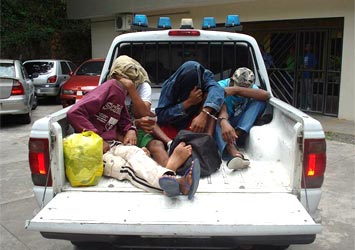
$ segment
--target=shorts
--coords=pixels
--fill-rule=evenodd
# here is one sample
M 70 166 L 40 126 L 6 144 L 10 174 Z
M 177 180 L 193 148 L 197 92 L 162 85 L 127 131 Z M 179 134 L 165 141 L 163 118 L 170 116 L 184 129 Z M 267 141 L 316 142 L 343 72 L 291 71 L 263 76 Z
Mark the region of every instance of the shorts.
M 139 129 L 138 128 L 137 137 L 137 145 L 139 148 L 146 147 L 148 143 L 154 139 L 154 138 L 151 134 L 147 133 L 146 134 L 143 130 Z

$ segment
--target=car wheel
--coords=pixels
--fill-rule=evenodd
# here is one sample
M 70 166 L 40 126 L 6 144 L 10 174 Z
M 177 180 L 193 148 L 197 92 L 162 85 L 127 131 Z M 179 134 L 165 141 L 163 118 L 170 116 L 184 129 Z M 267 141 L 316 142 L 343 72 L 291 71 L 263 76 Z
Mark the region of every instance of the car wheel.
M 29 112 L 30 113 L 19 115 L 18 118 L 20 123 L 23 124 L 27 124 L 31 123 L 32 111 L 31 109 Z
M 55 100 L 56 104 L 61 104 L 61 97 L 60 99 L 61 95 L 61 92 L 62 90 L 61 87 L 57 95 L 56 96 Z
M 33 96 L 32 106 L 32 110 L 35 110 L 37 108 L 38 104 L 38 99 L 36 95 Z

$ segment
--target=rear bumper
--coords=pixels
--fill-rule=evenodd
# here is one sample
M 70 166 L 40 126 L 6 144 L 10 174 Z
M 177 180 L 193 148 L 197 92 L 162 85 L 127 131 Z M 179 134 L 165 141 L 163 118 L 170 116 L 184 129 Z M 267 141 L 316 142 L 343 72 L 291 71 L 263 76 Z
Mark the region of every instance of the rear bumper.
M 57 96 L 59 93 L 59 86 L 46 85 L 44 86 L 35 86 L 35 92 L 37 96 Z
M 61 98 L 60 96 L 62 106 L 65 107 L 69 106 L 75 103 L 76 97 L 75 95 L 63 95 L 62 93 Z
M 26 114 L 30 112 L 31 108 L 28 104 L 28 100 L 23 97 L 25 96 L 13 96 L 5 100 L 1 100 L 0 103 L 0 114 L 3 115 L 9 115 Z
M 151 236 L 147 237 L 141 236 L 133 236 L 125 235 L 121 236 L 113 235 L 102 235 L 98 234 L 94 235 L 82 234 L 77 234 L 55 233 L 41 232 L 41 234 L 44 238 L 53 239 L 60 239 L 69 240 L 75 242 L 100 242 L 113 244 L 114 246 L 121 247 L 147 247 L 152 248 L 156 247 L 171 248 L 177 248 L 181 247 L 186 248 L 190 248 L 197 247 L 201 249 L 222 248 L 234 248 L 240 245 L 275 245 L 280 246 L 298 244 L 309 244 L 315 241 L 316 235 L 296 235 L 252 236 L 236 236 L 222 237 L 218 236 L 214 237 L 200 237 L 196 238 L 192 237 L 188 238 L 173 237 Z

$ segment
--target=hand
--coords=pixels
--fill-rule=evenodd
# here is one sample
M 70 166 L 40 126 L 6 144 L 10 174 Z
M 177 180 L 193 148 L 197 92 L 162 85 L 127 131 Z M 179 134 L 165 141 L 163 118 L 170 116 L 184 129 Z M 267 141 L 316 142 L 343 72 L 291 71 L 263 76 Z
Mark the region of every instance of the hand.
M 193 119 L 190 128 L 190 130 L 194 132 L 201 133 L 205 131 L 206 126 L 207 122 L 207 118 L 208 118 L 206 114 L 202 112 L 200 114 Z
M 224 118 L 221 122 L 222 136 L 223 140 L 228 143 L 232 143 L 235 144 L 238 137 L 236 133 L 234 128 L 230 125 L 229 121 L 225 119 Z
M 105 141 L 103 141 L 103 153 L 105 153 L 110 150 L 110 145 Z
M 136 131 L 134 130 L 128 130 L 125 136 L 124 135 L 123 144 L 125 145 L 129 144 L 132 145 L 136 145 L 137 143 L 137 138 Z
M 129 90 L 135 89 L 135 85 L 133 81 L 129 79 L 122 77 L 120 79 L 119 77 L 119 82 L 121 82 L 124 88 L 129 92 L 131 91 Z
M 143 130 L 144 132 L 148 133 L 152 133 L 154 129 L 156 122 L 156 117 L 144 116 L 144 117 L 137 119 L 135 119 L 135 125 L 139 128 Z
M 196 105 L 202 102 L 203 98 L 203 93 L 201 89 L 195 86 L 191 91 L 189 95 L 188 99 L 185 100 L 186 104 L 187 104 L 187 108 L 191 107 L 192 106 Z

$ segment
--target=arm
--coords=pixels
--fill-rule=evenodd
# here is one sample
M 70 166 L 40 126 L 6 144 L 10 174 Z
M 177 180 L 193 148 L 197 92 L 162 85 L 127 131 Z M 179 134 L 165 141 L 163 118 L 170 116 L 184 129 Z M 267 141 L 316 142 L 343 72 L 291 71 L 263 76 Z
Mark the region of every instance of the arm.
M 136 145 L 137 143 L 137 131 L 135 127 L 133 126 L 130 115 L 129 114 L 125 105 L 123 105 L 123 108 L 121 113 L 120 120 L 118 124 L 121 132 L 124 136 L 123 140 L 123 144 L 127 144 Z
M 220 111 L 221 106 L 223 105 L 224 99 L 224 90 L 214 79 L 212 72 L 206 69 L 203 74 L 202 89 L 206 96 L 206 99 L 204 103 L 200 113 L 192 120 L 191 126 L 191 130 L 195 132 L 205 132 L 208 124 L 209 116 L 214 117 L 209 114 L 214 114 Z
M 128 92 L 133 104 L 132 112 L 134 117 L 137 118 L 150 115 L 151 114 L 150 109 L 150 105 L 149 108 L 139 95 L 133 81 L 130 80 L 125 78 L 119 78 L 119 81 L 124 87 Z
M 218 116 L 218 122 L 221 127 L 222 132 L 222 136 L 223 140 L 227 142 L 231 142 L 235 143 L 238 137 L 236 133 L 234 128 L 230 125 L 229 120 L 229 116 L 227 110 L 226 104 L 224 103 Z
M 67 113 L 67 117 L 68 121 L 74 128 L 75 132 L 79 133 L 83 131 L 88 130 L 92 131 L 100 135 L 100 132 L 94 125 L 90 120 L 90 118 L 99 112 L 101 108 L 104 103 L 106 96 L 100 95 L 91 95 L 86 98 L 75 104 L 71 107 Z
M 134 116 L 135 118 L 135 125 L 139 128 L 143 130 L 147 133 L 153 133 L 154 129 L 154 128 L 156 125 L 156 117 L 153 117 L 156 115 L 151 112 L 149 113 L 152 115 L 148 116 L 148 115 L 141 117 L 137 118 L 139 117 Z M 147 102 L 143 102 L 147 109 L 150 110 L 151 108 L 151 103 Z M 133 107 L 134 109 L 134 106 Z
M 261 89 L 249 88 L 235 86 L 233 87 L 226 87 L 225 90 L 226 95 L 236 95 L 248 98 L 252 98 L 256 100 L 263 101 L 267 101 L 270 97 L 270 96 L 269 92 L 266 91 Z
M 204 83 L 202 87 L 204 93 L 207 93 L 207 97 L 203 105 L 204 108 L 209 107 L 210 107 L 212 112 L 213 111 L 219 112 L 222 105 L 223 105 L 224 101 L 225 93 L 223 88 L 215 81 L 213 73 L 209 70 L 206 69 L 203 74 L 203 81 Z
M 185 109 L 183 103 L 178 101 L 179 99 L 177 95 L 176 91 L 172 90 L 173 85 L 163 85 L 160 96 L 159 100 L 158 105 L 155 110 L 155 112 L 157 115 L 159 124 L 164 125 L 168 124 L 172 124 L 181 120 L 188 117 L 188 115 L 185 111 Z

